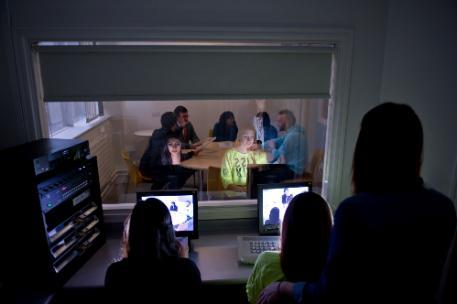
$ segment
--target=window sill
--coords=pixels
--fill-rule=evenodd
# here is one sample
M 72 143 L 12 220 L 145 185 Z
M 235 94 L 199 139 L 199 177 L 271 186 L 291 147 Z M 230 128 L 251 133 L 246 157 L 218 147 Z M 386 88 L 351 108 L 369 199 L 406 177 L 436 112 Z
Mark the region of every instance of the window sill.
M 84 125 L 85 126 L 76 126 L 68 127 L 58 132 L 52 136 L 51 135 L 52 138 L 67 139 L 72 139 L 77 138 L 87 132 L 96 127 L 110 118 L 110 115 L 105 114 L 105 115 L 97 118 L 89 123 Z
M 257 218 L 258 214 L 257 207 L 257 200 L 248 200 L 223 200 L 199 201 L 198 212 L 198 220 L 211 220 L 234 219 L 244 219 Z M 111 223 L 118 222 L 122 222 L 134 207 L 135 203 L 122 203 L 118 204 L 103 204 L 103 209 L 105 217 L 105 222 Z

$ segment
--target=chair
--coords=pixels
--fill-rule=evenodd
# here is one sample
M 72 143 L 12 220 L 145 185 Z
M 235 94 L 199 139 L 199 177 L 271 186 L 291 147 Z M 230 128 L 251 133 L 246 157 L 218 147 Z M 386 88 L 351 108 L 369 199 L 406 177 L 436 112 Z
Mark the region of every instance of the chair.
M 148 183 L 152 182 L 152 179 L 141 174 L 140 170 L 138 168 L 130 157 L 129 153 L 126 151 L 122 151 L 121 155 L 127 165 L 129 178 L 129 185 L 130 183 L 135 187 L 139 184 L 144 182 Z
M 208 169 L 207 188 L 207 192 L 223 191 L 224 190 L 221 179 L 221 169 L 216 167 L 209 167 Z
M 320 187 L 322 187 L 323 172 L 324 154 L 324 150 L 318 149 L 313 152 L 311 159 L 309 168 L 309 172 L 311 173 L 312 178 L 313 186 Z

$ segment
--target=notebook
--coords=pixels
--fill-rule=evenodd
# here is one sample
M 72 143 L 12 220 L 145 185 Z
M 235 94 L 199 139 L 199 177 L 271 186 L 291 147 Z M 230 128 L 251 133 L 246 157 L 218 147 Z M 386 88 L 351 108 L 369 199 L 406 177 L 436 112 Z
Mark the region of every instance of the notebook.
M 259 221 L 258 230 L 258 235 L 243 235 L 237 237 L 238 247 L 238 258 L 241 263 L 254 264 L 259 254 L 265 251 L 278 251 L 280 248 L 280 229 L 286 209 L 293 197 L 299 193 L 311 191 L 311 182 L 297 182 L 295 183 L 264 184 L 258 185 L 258 217 Z

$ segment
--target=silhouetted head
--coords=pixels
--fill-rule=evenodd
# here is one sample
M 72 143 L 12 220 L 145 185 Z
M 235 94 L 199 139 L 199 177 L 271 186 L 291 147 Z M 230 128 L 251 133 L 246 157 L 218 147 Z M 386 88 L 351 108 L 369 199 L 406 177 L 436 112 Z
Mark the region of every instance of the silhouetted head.
M 280 221 L 279 216 L 280 212 L 279 208 L 275 207 L 274 207 L 270 210 L 269 217 L 269 221 L 272 223 L 279 223 Z
M 423 140 L 423 132 L 421 123 L 417 115 L 410 106 L 403 104 L 389 103 L 379 104 L 364 115 L 360 131 L 355 148 L 353 160 L 353 172 L 352 179 L 354 193 L 367 192 L 386 192 L 406 190 L 417 185 L 422 160 Z
M 224 125 L 231 125 L 235 124 L 235 120 L 233 112 L 229 111 L 225 111 L 220 115 L 219 122 L 220 123 Z
M 319 276 L 325 264 L 328 250 L 330 234 L 332 226 L 332 220 L 331 211 L 326 201 L 318 194 L 311 192 L 305 192 L 295 196 L 290 203 L 287 208 L 283 219 L 281 233 L 281 246 L 280 261 L 283 272 L 287 280 L 292 281 L 303 281 L 316 280 Z
M 129 259 L 136 261 L 156 261 L 171 256 L 179 256 L 176 247 L 175 235 L 170 214 L 166 205 L 159 200 L 154 198 L 150 198 L 143 202 L 138 202 L 133 209 L 131 215 L 128 230 L 128 238 L 127 255 Z
M 161 124 L 162 128 L 166 129 L 167 131 L 172 130 L 175 128 L 176 128 L 176 124 L 177 120 L 176 115 L 172 112 L 166 112 L 162 114 L 161 119 Z

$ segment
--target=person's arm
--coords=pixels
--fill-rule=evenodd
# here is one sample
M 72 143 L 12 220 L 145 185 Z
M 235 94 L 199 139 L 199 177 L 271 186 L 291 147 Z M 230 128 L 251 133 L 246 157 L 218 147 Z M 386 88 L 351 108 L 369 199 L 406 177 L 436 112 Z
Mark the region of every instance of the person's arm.
M 294 283 L 286 281 L 282 281 L 280 282 L 275 282 L 270 284 L 262 290 L 257 301 L 257 304 L 267 304 L 282 303 L 286 301 L 289 302 L 293 299 L 295 301 L 294 292 Z
M 200 140 L 196 133 L 196 132 L 191 122 L 188 123 L 189 127 L 189 138 L 192 144 L 195 144 L 199 142 Z
M 256 303 L 259 296 L 264 287 L 262 283 L 261 285 L 262 279 L 262 271 L 261 266 L 262 262 L 261 261 L 263 254 L 260 254 L 254 265 L 251 275 L 250 275 L 246 284 L 246 292 L 249 303 Z

